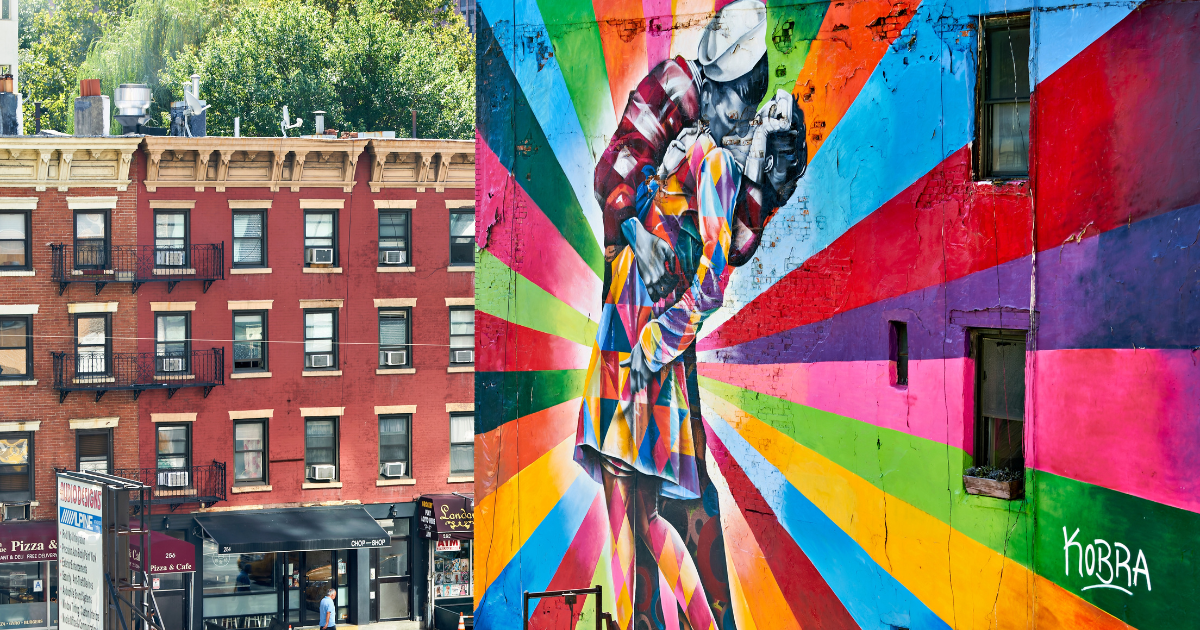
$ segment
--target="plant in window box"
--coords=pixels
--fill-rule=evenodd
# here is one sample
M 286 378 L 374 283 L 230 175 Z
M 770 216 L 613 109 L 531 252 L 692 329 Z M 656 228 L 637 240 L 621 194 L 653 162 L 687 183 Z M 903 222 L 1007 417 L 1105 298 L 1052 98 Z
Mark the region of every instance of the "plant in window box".
M 1018 499 L 1023 497 L 1024 489 L 1024 472 L 997 468 L 990 466 L 976 466 L 966 470 L 963 476 L 964 486 L 968 494 L 987 496 L 1004 499 Z

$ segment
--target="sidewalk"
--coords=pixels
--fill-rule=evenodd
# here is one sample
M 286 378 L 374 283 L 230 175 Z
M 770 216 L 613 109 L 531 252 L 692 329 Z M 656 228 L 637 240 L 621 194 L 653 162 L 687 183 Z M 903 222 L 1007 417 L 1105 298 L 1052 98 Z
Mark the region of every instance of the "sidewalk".
M 358 626 L 359 625 L 350 625 L 340 624 L 336 626 L 337 630 L 420 630 L 421 627 L 418 621 L 407 620 L 405 621 L 394 621 L 380 622 Z

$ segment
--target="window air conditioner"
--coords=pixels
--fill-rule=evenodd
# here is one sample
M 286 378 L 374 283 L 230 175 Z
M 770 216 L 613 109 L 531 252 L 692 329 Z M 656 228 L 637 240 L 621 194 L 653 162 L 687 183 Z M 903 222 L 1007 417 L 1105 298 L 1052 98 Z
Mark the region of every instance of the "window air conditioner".
M 391 366 L 402 366 L 406 364 L 407 360 L 407 353 L 404 349 L 399 351 L 387 351 L 382 354 L 384 354 L 385 364 Z
M 306 262 L 310 264 L 333 264 L 333 248 L 310 248 L 306 250 Z
M 170 487 L 184 487 L 188 486 L 189 480 L 189 471 L 169 471 L 167 472 L 159 472 L 157 476 L 159 486 Z
M 18 521 L 29 520 L 30 516 L 30 506 L 27 504 L 5 504 L 3 507 L 3 521 Z
M 161 358 L 161 371 L 166 372 L 181 372 L 185 370 L 184 358 Z
M 135 275 L 133 271 L 121 270 L 115 271 L 116 282 L 133 282 L 135 278 Z
M 473 363 L 473 350 L 460 350 L 453 352 L 453 362 L 458 363 Z
M 310 360 L 311 364 L 311 367 L 318 368 L 324 368 L 331 367 L 333 363 L 333 358 L 332 354 L 316 354 L 311 356 Z
M 336 468 L 334 465 L 313 465 L 308 467 L 307 476 L 308 479 L 322 481 L 331 481 L 335 478 Z
M 406 260 L 406 252 L 397 250 L 395 251 L 385 251 L 385 264 L 404 264 Z
M 156 264 L 160 266 L 182 266 L 184 263 L 184 252 L 177 250 L 158 250 L 156 253 Z
M 397 477 L 401 477 L 405 476 L 406 462 L 387 462 L 381 465 L 382 470 L 381 472 L 382 476 L 392 478 Z

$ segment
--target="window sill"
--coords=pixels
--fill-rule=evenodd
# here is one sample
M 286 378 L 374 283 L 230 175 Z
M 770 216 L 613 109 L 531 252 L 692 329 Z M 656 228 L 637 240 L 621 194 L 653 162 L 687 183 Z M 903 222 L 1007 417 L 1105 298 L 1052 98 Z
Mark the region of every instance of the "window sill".
M 475 265 L 453 265 L 447 267 L 447 272 L 469 272 L 473 273 L 475 270 Z
M 403 374 L 416 374 L 416 368 L 380 368 L 376 370 L 376 375 Z
M 343 267 L 320 268 L 308 267 L 303 268 L 303 273 L 310 274 L 343 274 Z
M 448 477 L 448 483 L 473 483 L 474 480 L 473 475 L 452 475 Z
M 1024 495 L 1024 481 L 1005 482 L 989 479 L 963 475 L 964 488 L 968 494 L 991 497 L 1006 500 L 1021 500 Z
M 72 384 L 110 383 L 115 383 L 116 381 L 115 377 L 99 376 L 85 376 L 83 377 L 77 377 L 72 379 Z
M 339 481 L 333 481 L 335 482 L 317 483 L 312 483 L 306 482 L 302 483 L 302 489 L 340 489 L 344 485 Z
M 396 479 L 376 480 L 376 487 L 399 486 L 408 486 L 417 484 L 415 478 L 405 478 L 403 479 Z
M 377 273 L 410 273 L 415 272 L 415 267 L 411 266 L 389 266 L 385 267 L 381 266 L 377 268 Z
M 235 494 L 245 493 L 266 492 L 272 491 L 272 486 L 268 485 L 255 485 L 251 486 L 233 486 L 230 491 Z
M 447 373 L 464 373 L 475 372 L 475 368 L 474 365 L 460 366 L 452 366 L 447 367 Z
M 262 268 L 230 268 L 230 275 L 244 275 L 267 274 L 272 273 L 272 268 L 268 267 Z
M 0 387 L 11 386 L 36 386 L 39 382 L 36 380 L 0 380 Z
M 331 370 L 327 371 L 317 370 L 306 370 L 302 372 L 302 377 L 338 377 L 342 376 L 342 370 Z
M 196 378 L 195 375 L 155 375 L 155 381 L 176 381 L 193 380 Z
M 272 372 L 255 372 L 235 373 L 237 372 L 229 374 L 231 379 L 239 379 L 262 378 L 269 378 L 272 376 Z
M 30 277 L 35 276 L 35 271 L 31 270 L 7 270 L 5 271 L 0 271 L 0 277 Z
M 153 271 L 153 275 L 194 275 L 197 271 L 193 268 L 155 268 Z

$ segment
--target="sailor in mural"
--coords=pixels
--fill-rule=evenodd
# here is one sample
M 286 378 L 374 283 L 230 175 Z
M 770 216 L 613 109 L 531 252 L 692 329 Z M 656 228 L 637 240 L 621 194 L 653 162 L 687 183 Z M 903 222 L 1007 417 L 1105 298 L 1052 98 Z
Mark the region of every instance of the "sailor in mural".
M 789 93 L 781 91 L 767 100 L 766 9 L 760 0 L 738 0 L 724 7 L 704 30 L 696 61 L 678 57 L 659 64 L 632 92 L 617 129 L 595 172 L 595 190 L 604 215 L 606 272 L 603 315 L 589 365 L 578 430 L 575 459 L 604 486 L 614 547 L 613 581 L 617 599 L 616 616 L 622 628 L 634 627 L 635 592 L 658 593 L 659 608 L 644 626 L 678 628 L 680 610 L 693 630 L 726 627 L 720 606 L 710 601 L 697 563 L 679 532 L 660 515 L 660 499 L 699 499 L 707 483 L 704 472 L 705 436 L 699 412 L 693 343 L 706 318 L 720 306 L 731 269 L 748 261 L 757 247 L 764 226 L 791 194 L 807 163 L 803 115 Z M 650 584 L 636 585 L 637 551 L 643 544 L 654 557 L 642 562 L 658 569 Z

